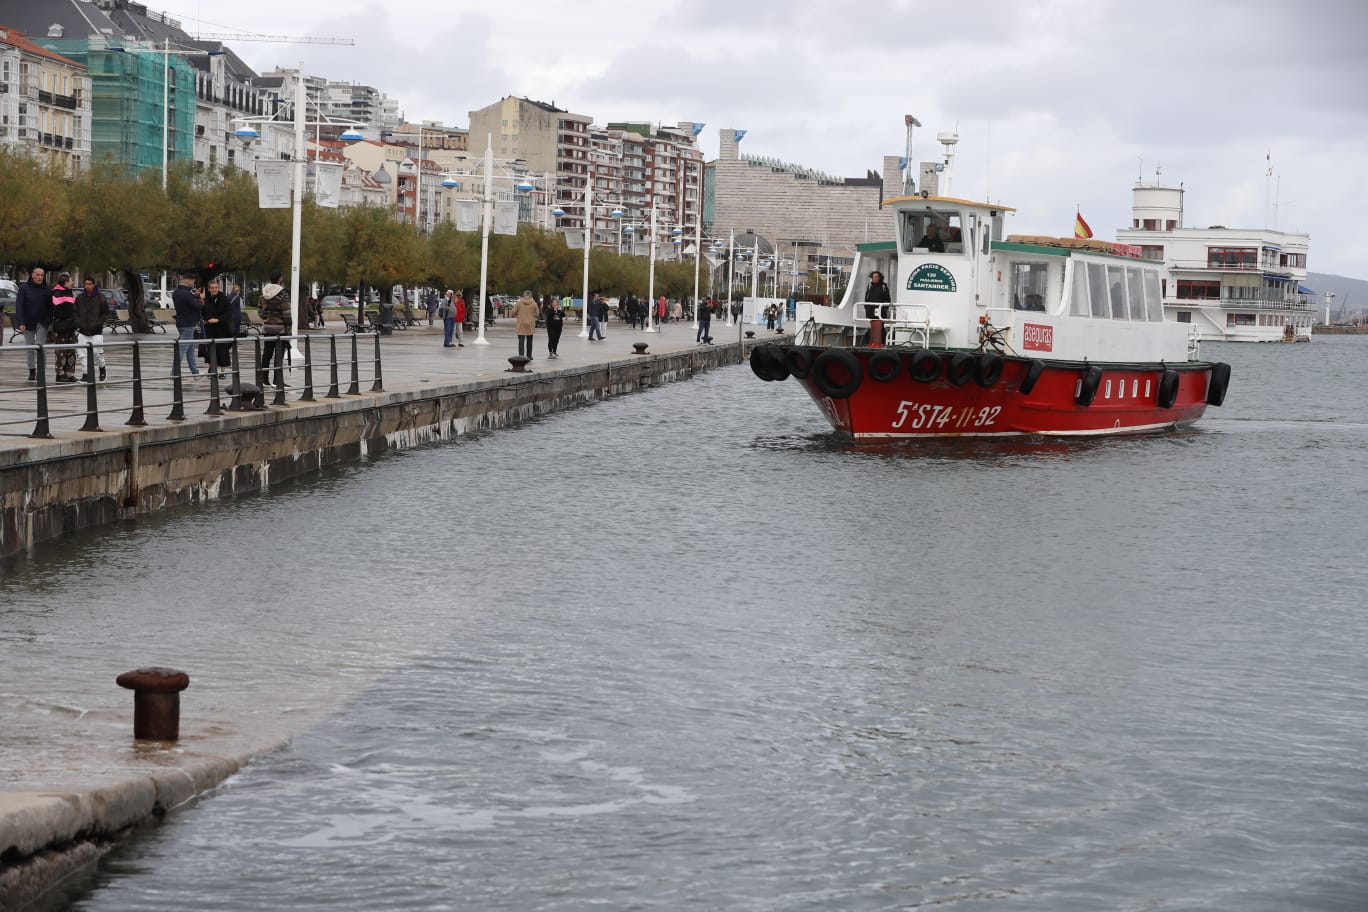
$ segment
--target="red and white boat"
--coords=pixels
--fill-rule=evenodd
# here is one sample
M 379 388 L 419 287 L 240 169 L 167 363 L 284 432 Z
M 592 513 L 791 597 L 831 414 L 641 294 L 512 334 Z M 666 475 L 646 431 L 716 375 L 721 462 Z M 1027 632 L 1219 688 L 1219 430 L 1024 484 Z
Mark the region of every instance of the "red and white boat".
M 1190 425 L 1225 398 L 1230 365 L 1203 361 L 1188 325 L 1163 320 L 1160 262 L 1142 259 L 1137 248 L 1088 239 L 1003 236 L 1003 221 L 1011 209 L 995 204 L 919 193 L 888 200 L 895 240 L 860 245 L 852 274 L 862 278 L 877 269 L 891 289 L 891 303 L 865 304 L 866 281 L 857 278 L 836 307 L 800 303 L 794 344 L 756 345 L 749 361 L 761 380 L 798 379 L 835 428 L 858 439 L 1017 435 L 1104 435 L 1154 432 Z

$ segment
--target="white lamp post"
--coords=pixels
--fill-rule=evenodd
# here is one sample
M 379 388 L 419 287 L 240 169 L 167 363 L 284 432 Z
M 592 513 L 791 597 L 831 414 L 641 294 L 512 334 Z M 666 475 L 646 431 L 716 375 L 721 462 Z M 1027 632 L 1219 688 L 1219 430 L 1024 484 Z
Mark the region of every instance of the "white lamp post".
M 654 323 L 654 317 L 656 305 L 654 290 L 656 247 L 657 242 L 656 219 L 657 210 L 654 195 L 652 201 L 649 234 L 649 259 L 648 282 L 647 321 L 646 332 L 659 332 Z

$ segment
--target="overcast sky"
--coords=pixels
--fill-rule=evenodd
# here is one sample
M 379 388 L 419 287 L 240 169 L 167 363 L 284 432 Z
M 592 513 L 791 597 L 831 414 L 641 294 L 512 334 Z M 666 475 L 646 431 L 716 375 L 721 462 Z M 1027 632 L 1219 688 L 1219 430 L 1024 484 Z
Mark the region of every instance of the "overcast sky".
M 508 0 L 498 3 L 410 0 L 383 4 L 366 0 L 172 0 L 168 7 L 148 0 L 149 9 L 164 9 L 190 31 L 341 37 L 355 40 L 354 48 L 229 41 L 257 69 L 299 65 L 324 78 L 370 84 L 397 98 L 406 117 L 468 126 L 468 113 L 511 93 L 549 102 L 605 123 L 611 120 L 702 121 L 704 156 L 716 157 L 718 127 L 746 128 L 742 149 L 847 176 L 861 176 L 904 148 L 903 114 L 914 113 L 925 126 L 915 138 L 914 159 L 936 157 L 935 132 L 957 129 L 961 139 L 953 192 L 1018 207 L 1013 233 L 1071 234 L 1076 204 L 1101 238 L 1130 223 L 1131 188 L 1138 177 L 1185 185 L 1187 226 L 1275 227 L 1312 233 L 1309 269 L 1368 279 L 1368 222 L 1358 209 L 1368 198 L 1368 1 L 1310 0 L 1297 4 L 1259 0 L 1038 0 L 1034 2 L 883 0 L 681 0 L 664 4 L 655 0 Z

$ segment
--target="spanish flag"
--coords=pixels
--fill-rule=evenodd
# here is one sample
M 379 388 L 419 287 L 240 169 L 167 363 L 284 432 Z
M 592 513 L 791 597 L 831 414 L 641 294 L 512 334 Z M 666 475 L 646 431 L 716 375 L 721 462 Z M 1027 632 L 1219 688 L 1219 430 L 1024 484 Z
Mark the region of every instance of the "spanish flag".
M 1093 238 L 1093 232 L 1088 224 L 1076 209 L 1075 238 L 1088 239 Z

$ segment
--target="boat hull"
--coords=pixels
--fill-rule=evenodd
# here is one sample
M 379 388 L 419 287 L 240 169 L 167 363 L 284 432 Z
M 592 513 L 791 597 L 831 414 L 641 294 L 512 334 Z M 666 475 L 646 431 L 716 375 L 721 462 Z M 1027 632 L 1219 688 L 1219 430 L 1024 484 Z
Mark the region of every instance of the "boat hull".
M 966 352 L 908 352 L 881 348 L 843 349 L 774 345 L 751 365 L 763 379 L 779 380 L 784 372 L 798 380 L 834 428 L 859 439 L 1025 435 L 1090 436 L 1149 433 L 1184 427 L 1202 418 L 1208 404 L 1220 404 L 1228 377 L 1228 366 L 1202 362 L 1175 364 L 1094 364 L 1031 359 Z M 1219 389 L 1213 388 L 1213 370 L 1217 371 Z

